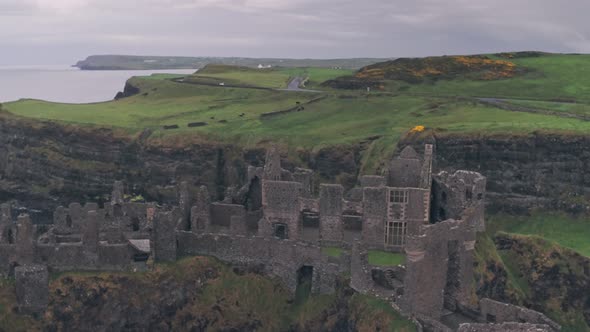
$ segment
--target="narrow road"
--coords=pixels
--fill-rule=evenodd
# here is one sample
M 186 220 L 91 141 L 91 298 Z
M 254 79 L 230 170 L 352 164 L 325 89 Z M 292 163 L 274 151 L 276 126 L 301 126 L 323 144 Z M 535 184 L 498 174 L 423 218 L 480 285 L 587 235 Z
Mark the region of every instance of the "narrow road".
M 303 82 L 303 78 L 301 77 L 294 77 L 288 84 L 288 86 L 286 90 L 294 91 L 301 90 L 300 87 L 301 83 Z
M 285 89 L 279 89 L 282 91 L 291 91 L 300 92 L 319 93 L 323 91 L 313 90 L 301 89 L 300 86 L 303 82 L 305 79 L 302 77 L 294 77 L 288 84 L 287 88 Z

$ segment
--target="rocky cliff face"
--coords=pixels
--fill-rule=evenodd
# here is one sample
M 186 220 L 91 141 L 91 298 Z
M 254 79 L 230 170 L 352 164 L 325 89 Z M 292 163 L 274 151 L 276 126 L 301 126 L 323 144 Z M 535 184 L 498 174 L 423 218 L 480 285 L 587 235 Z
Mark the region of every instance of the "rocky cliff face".
M 590 259 L 568 249 L 562 247 L 541 238 L 500 233 L 491 238 L 480 234 L 476 247 L 475 282 L 476 292 L 479 297 L 486 297 L 506 302 L 522 305 L 544 313 L 557 321 L 564 326 L 564 331 L 590 331 Z
M 129 192 L 144 194 L 146 198 L 166 201 L 167 190 L 163 187 L 182 180 L 207 185 L 211 193 L 223 192 L 223 187 L 229 183 L 235 182 L 240 176 L 239 172 L 245 170 L 249 162 L 256 161 L 260 156 L 256 154 L 234 158 L 232 153 L 237 152 L 227 146 L 208 144 L 193 145 L 186 149 L 158 148 L 148 146 L 141 137 L 131 138 L 117 135 L 109 130 L 92 129 L 82 130 L 49 124 L 33 126 L 24 125 L 20 122 L 0 122 L 0 201 L 17 199 L 27 207 L 47 211 L 59 204 L 68 204 L 75 201 L 100 200 L 110 192 L 112 184 L 117 179 L 125 181 L 129 186 Z M 255 160 L 247 160 L 248 156 Z
M 227 187 L 244 184 L 248 165 L 260 166 L 264 163 L 265 148 L 244 149 L 232 145 L 206 142 L 174 145 L 163 145 L 148 141 L 149 131 L 133 137 L 107 129 L 100 129 L 34 122 L 7 116 L 0 118 L 0 201 L 18 200 L 21 205 L 39 212 L 35 215 L 37 221 L 46 221 L 56 206 L 75 202 L 96 201 L 100 202 L 108 199 L 114 180 L 123 180 L 128 186 L 128 192 L 143 195 L 146 199 L 164 202 L 175 200 L 176 193 L 169 186 L 185 181 L 192 185 L 206 185 L 214 199 L 221 199 Z M 360 156 L 358 147 L 346 148 L 322 149 L 316 153 L 301 152 L 298 162 L 315 169 L 325 178 L 346 183 L 350 186 L 354 184 Z M 295 164 L 286 162 L 284 167 L 293 168 Z
M 47 215 L 58 205 L 78 201 L 99 201 L 107 199 L 114 181 L 123 180 L 129 185 L 129 192 L 141 194 L 148 200 L 169 201 L 176 193 L 165 187 L 185 180 L 192 185 L 206 185 L 214 199 L 220 199 L 227 187 L 244 184 L 248 165 L 263 165 L 264 148 L 245 149 L 228 144 L 205 142 L 161 145 L 149 139 L 149 131 L 133 137 L 110 130 L 33 122 L 8 116 L 0 116 L 0 201 L 17 200 L 24 206 L 41 211 L 46 215 L 37 216 L 37 220 L 47 219 Z M 580 212 L 589 210 L 590 182 L 590 136 L 570 136 L 547 134 L 525 136 L 472 136 L 450 135 L 422 138 L 409 137 L 401 141 L 399 146 L 414 145 L 420 152 L 425 142 L 435 142 L 437 151 L 436 168 L 449 170 L 464 169 L 478 171 L 488 177 L 489 209 L 497 210 L 523 211 L 533 206 Z M 313 152 L 299 150 L 284 163 L 287 168 L 301 166 L 315 169 L 323 181 L 339 182 L 348 187 L 354 186 L 360 169 L 362 156 L 368 145 L 364 144 L 323 148 Z
M 425 142 L 434 142 L 436 146 L 436 160 L 435 169 L 457 170 L 462 169 L 478 171 L 487 177 L 488 203 L 491 211 L 500 210 L 521 213 L 532 207 L 540 207 L 548 209 L 557 209 L 575 213 L 590 212 L 590 140 L 590 136 L 542 133 L 523 136 L 499 135 L 439 135 L 427 137 L 408 137 L 399 145 L 410 144 L 419 149 Z

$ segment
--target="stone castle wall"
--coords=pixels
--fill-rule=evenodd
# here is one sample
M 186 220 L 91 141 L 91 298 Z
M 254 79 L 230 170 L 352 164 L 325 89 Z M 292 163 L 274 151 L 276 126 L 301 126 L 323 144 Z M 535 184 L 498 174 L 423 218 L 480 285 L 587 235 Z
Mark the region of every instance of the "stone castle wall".
M 199 234 L 188 232 L 179 232 L 177 235 L 179 255 L 201 255 L 212 256 L 224 261 L 239 265 L 247 265 L 264 266 L 265 272 L 278 276 L 285 284 L 289 290 L 295 291 L 297 284 L 297 271 L 304 266 L 313 266 L 313 284 L 312 292 L 317 293 L 330 293 L 334 291 L 335 282 L 340 270 L 340 265 L 322 254 L 321 247 L 302 242 L 264 237 L 250 237 L 241 235 L 223 234 Z

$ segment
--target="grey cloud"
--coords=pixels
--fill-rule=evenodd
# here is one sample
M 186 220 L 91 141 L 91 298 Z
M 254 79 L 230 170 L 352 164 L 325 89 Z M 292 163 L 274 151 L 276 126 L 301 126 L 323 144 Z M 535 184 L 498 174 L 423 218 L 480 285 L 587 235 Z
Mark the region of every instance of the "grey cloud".
M 506 0 L 486 1 L 460 0 L 364 0 L 125 0 L 0 0 L 0 39 L 3 45 L 0 55 L 0 64 L 14 63 L 32 58 L 31 53 L 42 54 L 52 62 L 71 63 L 81 57 L 94 53 L 118 53 L 172 55 L 258 56 L 281 57 L 350 57 L 354 56 L 385 57 L 472 53 L 530 49 L 566 52 L 590 52 L 590 26 L 586 22 L 585 14 L 590 10 L 590 3 L 586 0 L 571 0 L 566 3 L 549 0 Z

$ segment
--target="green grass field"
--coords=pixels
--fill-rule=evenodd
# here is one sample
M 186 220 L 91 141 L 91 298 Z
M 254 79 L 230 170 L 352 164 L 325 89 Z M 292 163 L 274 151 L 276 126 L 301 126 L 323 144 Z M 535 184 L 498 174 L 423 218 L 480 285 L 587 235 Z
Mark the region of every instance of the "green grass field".
M 273 89 L 285 89 L 292 78 L 297 77 L 309 78 L 306 87 L 316 87 L 324 81 L 353 73 L 349 70 L 324 68 L 265 68 L 261 69 L 220 65 L 209 65 L 198 72 L 186 78 L 186 82 L 215 85 L 219 85 L 266 88 Z
M 500 231 L 511 233 L 526 235 L 536 235 L 555 242 L 564 247 L 569 248 L 585 256 L 590 257 L 590 219 L 587 217 L 576 218 L 563 213 L 549 212 L 536 212 L 531 216 L 521 216 L 495 215 L 488 217 L 487 223 L 489 231 L 493 233 Z
M 555 112 L 571 114 L 586 116 L 590 117 L 590 103 L 584 103 L 576 102 L 578 103 L 558 102 L 537 101 L 527 100 L 516 100 L 512 99 L 507 101 L 509 103 L 534 109 L 545 110 Z

